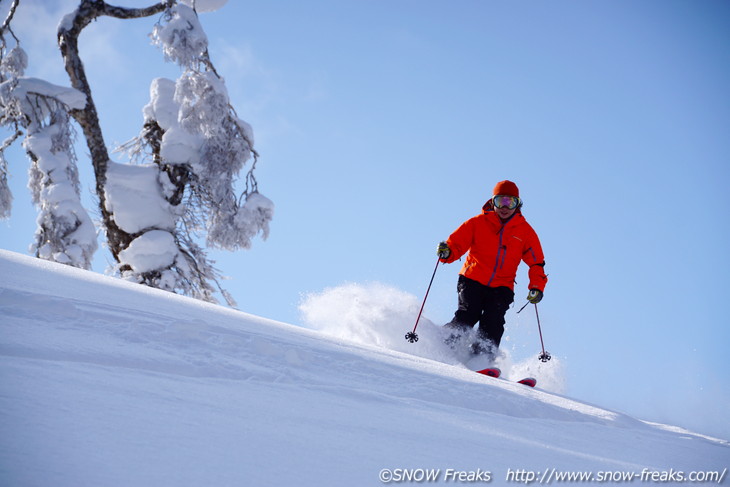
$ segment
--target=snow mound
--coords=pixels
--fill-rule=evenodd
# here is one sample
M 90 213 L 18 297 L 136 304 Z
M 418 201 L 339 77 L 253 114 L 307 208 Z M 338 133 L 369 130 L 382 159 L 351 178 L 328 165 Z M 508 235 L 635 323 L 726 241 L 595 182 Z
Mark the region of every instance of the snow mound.
M 129 264 L 135 273 L 143 273 L 172 266 L 179 254 L 178 248 L 171 233 L 163 230 L 152 230 L 143 234 L 132 241 L 126 249 L 120 252 L 120 261 Z
M 163 229 L 171 231 L 175 229 L 175 215 L 170 205 L 163 197 L 158 180 L 159 171 L 155 164 L 129 165 L 109 162 L 107 173 L 107 183 L 105 189 L 107 209 L 114 214 L 114 220 L 120 228 L 132 235 L 150 229 Z

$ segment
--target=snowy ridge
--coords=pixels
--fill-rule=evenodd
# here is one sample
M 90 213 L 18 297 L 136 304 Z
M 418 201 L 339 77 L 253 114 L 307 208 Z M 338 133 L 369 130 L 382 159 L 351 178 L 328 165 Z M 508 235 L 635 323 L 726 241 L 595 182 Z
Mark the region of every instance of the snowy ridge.
M 504 485 L 508 469 L 555 469 L 589 471 L 723 471 L 730 458 L 729 442 L 643 421 L 555 394 L 481 376 L 460 367 L 385 348 L 358 343 L 68 267 L 0 250 L 0 458 L 0 484 L 5 485 L 84 485 L 127 486 L 262 485 L 381 485 L 378 476 L 382 469 L 412 468 L 490 471 L 493 485 Z

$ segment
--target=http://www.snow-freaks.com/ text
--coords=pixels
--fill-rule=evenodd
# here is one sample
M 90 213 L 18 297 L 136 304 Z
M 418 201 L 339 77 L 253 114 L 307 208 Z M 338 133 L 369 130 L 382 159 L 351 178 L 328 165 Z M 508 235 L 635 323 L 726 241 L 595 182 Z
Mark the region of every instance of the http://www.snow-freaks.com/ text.
M 665 483 L 722 484 L 726 477 L 727 468 L 721 471 L 693 471 L 689 472 L 674 470 L 659 471 L 646 468 L 640 471 L 565 471 L 552 468 L 542 470 L 508 469 L 501 476 L 501 482 L 529 485 L 533 484 L 546 485 L 565 483 L 629 483 L 633 482 L 654 483 Z M 437 483 L 441 482 L 449 484 L 464 483 L 490 483 L 499 479 L 493 471 L 480 469 L 470 470 L 413 468 L 384 468 L 379 473 L 379 479 L 383 484 L 400 483 Z

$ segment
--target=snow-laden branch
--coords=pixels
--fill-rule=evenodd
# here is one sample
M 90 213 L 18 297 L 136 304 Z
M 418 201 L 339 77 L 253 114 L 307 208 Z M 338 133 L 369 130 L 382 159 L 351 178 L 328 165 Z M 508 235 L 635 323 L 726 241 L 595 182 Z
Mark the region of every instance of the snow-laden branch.
M 8 180 L 8 163 L 5 157 L 5 150 L 16 140 L 23 135 L 23 131 L 17 130 L 5 140 L 0 148 L 0 220 L 2 220 L 10 218 L 12 207 L 12 201 L 13 199 Z
M 87 269 L 91 268 L 91 260 L 97 248 L 96 231 L 88 214 L 81 204 L 78 174 L 73 151 L 70 144 L 72 138 L 68 115 L 65 110 L 52 115 L 54 122 L 25 138 L 23 145 L 33 161 L 30 172 L 30 185 L 33 196 L 33 201 L 39 209 L 38 224 L 35 243 L 33 249 L 38 257 Z
M 254 138 L 251 126 L 239 118 L 231 106 L 224 80 L 216 72 L 208 55 L 208 40 L 194 10 L 186 5 L 176 5 L 168 10 L 153 31 L 151 38 L 162 50 L 166 59 L 176 62 L 184 71 L 176 81 L 160 78 L 153 80 L 150 90 L 150 101 L 144 109 L 144 126 L 139 136 L 121 147 L 136 160 L 150 160 L 161 171 L 158 180 L 163 196 L 177 215 L 177 226 L 173 234 L 179 253 L 162 252 L 157 254 L 159 267 L 153 270 L 147 265 L 153 260 L 140 254 L 153 251 L 150 242 L 169 243 L 159 230 L 165 227 L 163 222 L 140 233 L 120 257 L 120 269 L 126 278 L 161 286 L 174 286 L 203 299 L 209 299 L 219 276 L 208 259 L 204 250 L 195 243 L 196 237 L 204 232 L 207 245 L 232 250 L 249 248 L 257 235 L 267 238 L 274 209 L 273 203 L 260 193 L 253 173 L 258 155 L 253 148 Z M 249 167 L 244 180 L 246 187 L 242 195 L 238 196 L 234 187 L 238 176 L 248 163 Z
M 0 66 L 0 124 L 14 127 L 14 133 L 0 146 L 0 218 L 9 217 L 12 198 L 7 182 L 7 163 L 3 153 L 16 139 L 27 133 L 23 145 L 31 161 L 29 172 L 29 186 L 33 202 L 39 211 L 35 241 L 32 248 L 38 257 L 83 268 L 90 268 L 92 257 L 97 247 L 96 233 L 92 221 L 80 201 L 79 181 L 75 154 L 73 150 L 73 130 L 70 124 L 69 109 L 83 109 L 86 104 L 86 96 L 76 89 L 56 85 L 40 79 L 23 77 L 23 73 L 27 65 L 27 55 L 18 45 L 6 54 L 4 44 Z

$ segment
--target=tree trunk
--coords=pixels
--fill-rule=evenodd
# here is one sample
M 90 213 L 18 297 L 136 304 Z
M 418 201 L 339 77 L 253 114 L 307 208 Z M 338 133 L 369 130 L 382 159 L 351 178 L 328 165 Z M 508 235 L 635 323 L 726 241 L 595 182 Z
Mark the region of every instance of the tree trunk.
M 82 0 L 77 10 L 62 20 L 58 30 L 58 42 L 72 86 L 86 95 L 87 101 L 85 108 L 81 110 L 72 110 L 70 113 L 81 127 L 90 152 L 96 183 L 96 192 L 102 217 L 102 223 L 106 230 L 108 246 L 114 258 L 118 261 L 118 253 L 127 248 L 134 237 L 120 228 L 116 223 L 111 212 L 107 209 L 105 191 L 106 179 L 109 157 L 92 94 L 79 53 L 78 38 L 84 28 L 92 21 L 101 16 L 109 16 L 119 18 L 136 18 L 145 17 L 159 13 L 174 4 L 174 0 L 168 0 L 146 8 L 122 8 L 109 5 L 104 0 Z

